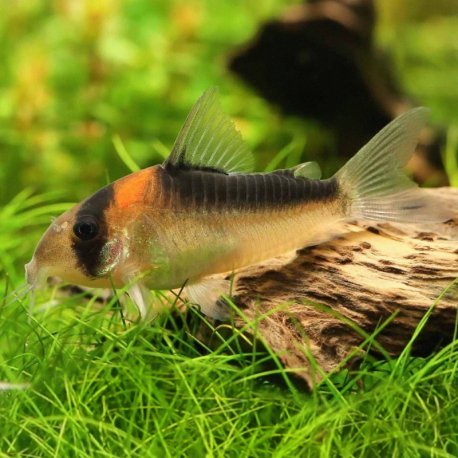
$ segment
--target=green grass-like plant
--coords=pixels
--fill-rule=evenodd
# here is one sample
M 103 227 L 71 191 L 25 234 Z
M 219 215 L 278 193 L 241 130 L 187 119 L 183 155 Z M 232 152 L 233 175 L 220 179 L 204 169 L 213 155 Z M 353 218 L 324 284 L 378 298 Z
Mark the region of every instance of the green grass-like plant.
M 293 374 L 279 365 L 274 354 L 254 348 L 248 351 L 229 344 L 223 338 L 213 350 L 196 344 L 195 328 L 202 319 L 193 313 L 183 322 L 179 315 L 165 314 L 151 323 L 125 324 L 113 302 L 101 307 L 94 298 L 85 299 L 83 294 L 59 299 L 56 289 L 43 294 L 34 313 L 29 315 L 27 298 L 2 307 L 0 326 L 2 341 L 0 372 L 2 380 L 21 384 L 18 389 L 0 392 L 1 449 L 4 456 L 271 456 L 425 456 L 452 457 L 458 452 L 456 429 L 458 422 L 457 396 L 458 352 L 456 341 L 428 358 L 412 358 L 407 350 L 397 359 L 365 360 L 357 370 L 340 372 L 327 378 L 310 393 L 295 387 Z

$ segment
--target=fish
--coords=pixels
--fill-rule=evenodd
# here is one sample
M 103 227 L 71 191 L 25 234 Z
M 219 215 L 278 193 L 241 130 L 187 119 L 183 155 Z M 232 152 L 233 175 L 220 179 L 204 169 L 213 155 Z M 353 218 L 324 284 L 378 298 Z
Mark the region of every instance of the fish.
M 51 276 L 82 286 L 125 289 L 136 304 L 142 317 L 147 317 L 151 309 L 151 290 L 173 290 L 183 287 L 191 303 L 198 304 L 205 315 L 220 320 L 227 319 L 230 307 L 220 298 L 230 295 L 231 285 L 226 274 L 296 249 L 321 243 L 342 234 L 342 223 L 351 220 L 402 222 L 442 222 L 452 217 L 449 212 L 408 178 L 403 169 L 416 147 L 420 131 L 426 122 L 428 110 L 422 107 L 412 109 L 400 115 L 379 132 L 330 178 L 322 179 L 320 167 L 314 162 L 307 162 L 291 168 L 265 173 L 253 172 L 253 156 L 230 117 L 222 110 L 217 88 L 206 90 L 190 111 L 167 159 L 162 163 L 132 173 L 104 187 L 54 220 L 39 241 L 30 262 L 25 266 L 27 283 L 35 288 Z

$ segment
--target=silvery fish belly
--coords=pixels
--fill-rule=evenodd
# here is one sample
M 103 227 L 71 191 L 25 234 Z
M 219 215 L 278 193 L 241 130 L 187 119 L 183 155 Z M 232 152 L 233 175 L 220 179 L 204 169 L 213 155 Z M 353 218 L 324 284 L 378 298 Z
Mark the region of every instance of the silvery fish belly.
M 451 215 L 408 179 L 402 170 L 415 148 L 420 131 L 425 121 L 426 109 L 417 108 L 403 114 L 384 128 L 331 178 L 322 180 L 318 164 L 309 162 L 290 169 L 266 173 L 252 173 L 252 156 L 228 117 L 220 108 L 216 89 L 204 93 L 193 108 L 180 132 L 170 155 L 164 163 L 129 175 L 105 187 L 55 220 L 42 237 L 26 270 L 27 281 L 34 286 L 53 274 L 76 284 L 103 287 L 126 287 L 144 317 L 149 311 L 149 289 L 174 289 L 186 285 L 187 298 L 200 305 L 205 314 L 218 319 L 226 319 L 228 310 L 219 298 L 230 293 L 230 282 L 215 274 L 232 271 L 294 249 L 328 240 L 339 234 L 341 223 L 353 219 L 411 222 L 434 222 L 447 220 Z

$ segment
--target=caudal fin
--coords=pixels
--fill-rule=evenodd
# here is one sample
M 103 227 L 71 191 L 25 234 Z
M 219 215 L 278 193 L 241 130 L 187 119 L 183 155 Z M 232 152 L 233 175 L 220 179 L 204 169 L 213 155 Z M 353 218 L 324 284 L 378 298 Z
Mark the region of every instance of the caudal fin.
M 402 170 L 411 156 L 417 144 L 420 132 L 424 125 L 428 113 L 427 109 L 420 107 L 411 110 L 401 115 L 390 123 L 377 134 L 351 159 L 344 166 L 335 176 L 344 195 L 349 201 L 347 212 L 348 217 L 360 219 L 408 222 L 440 222 L 451 218 L 450 212 L 439 204 L 435 199 L 409 179 Z

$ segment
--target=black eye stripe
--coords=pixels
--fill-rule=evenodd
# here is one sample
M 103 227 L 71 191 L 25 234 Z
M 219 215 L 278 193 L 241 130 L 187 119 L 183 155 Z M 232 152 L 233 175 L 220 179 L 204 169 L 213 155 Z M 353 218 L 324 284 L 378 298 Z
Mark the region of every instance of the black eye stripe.
M 103 266 L 100 265 L 101 261 L 100 253 L 102 249 L 108 240 L 108 226 L 105 215 L 105 211 L 112 204 L 114 197 L 113 185 L 109 185 L 97 192 L 82 203 L 80 208 L 76 215 L 73 230 L 75 233 L 75 227 L 78 222 L 84 221 L 89 217 L 98 224 L 98 232 L 96 236 L 89 240 L 82 240 L 76 233 L 73 239 L 72 247 L 77 259 L 77 261 L 82 270 L 90 277 L 97 277 Z

